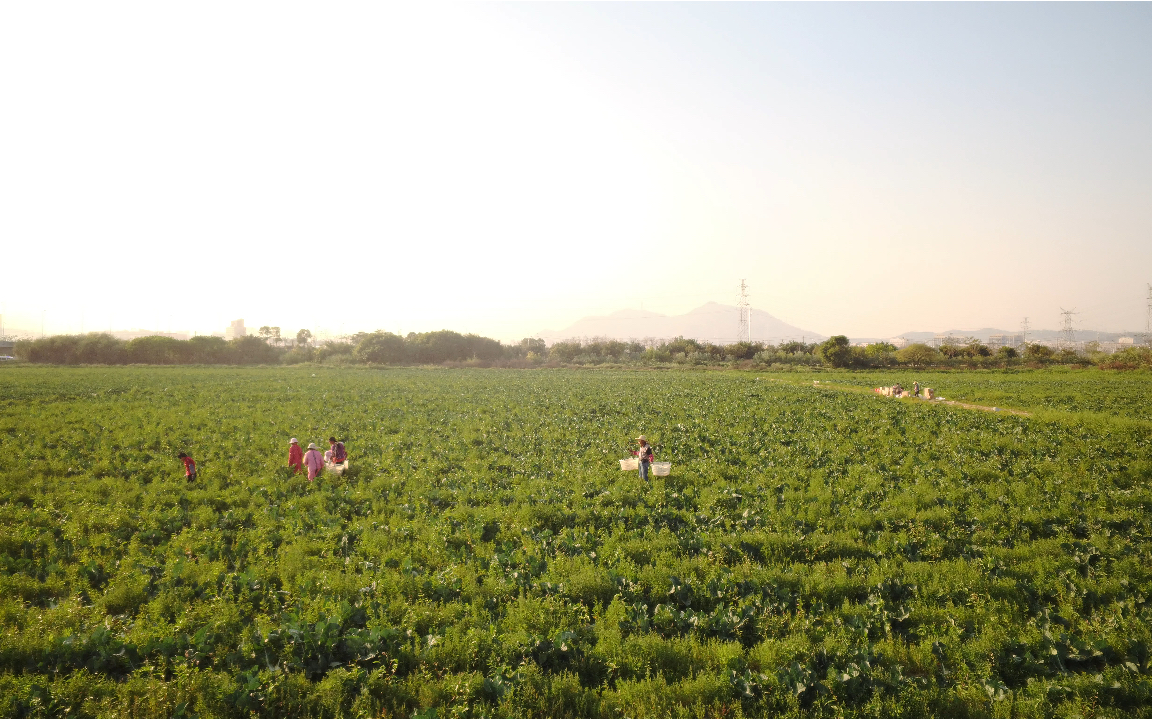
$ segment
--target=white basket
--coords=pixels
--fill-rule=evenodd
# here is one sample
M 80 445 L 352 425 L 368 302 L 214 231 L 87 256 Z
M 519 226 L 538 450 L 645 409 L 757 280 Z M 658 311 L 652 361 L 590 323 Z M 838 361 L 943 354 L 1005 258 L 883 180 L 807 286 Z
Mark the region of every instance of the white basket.
M 349 463 L 347 460 L 343 463 L 338 464 L 336 463 L 328 463 L 325 467 L 325 471 L 335 475 L 340 476 L 349 468 Z
M 619 461 L 621 471 L 634 471 L 638 470 L 639 462 L 635 457 L 630 459 L 622 459 Z
M 671 462 L 664 462 L 652 462 L 651 467 L 654 476 L 670 476 Z

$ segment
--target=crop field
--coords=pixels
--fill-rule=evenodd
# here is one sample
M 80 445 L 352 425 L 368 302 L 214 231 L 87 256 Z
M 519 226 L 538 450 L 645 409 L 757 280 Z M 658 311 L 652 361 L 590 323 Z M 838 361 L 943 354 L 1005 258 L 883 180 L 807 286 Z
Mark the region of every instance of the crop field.
M 1018 408 L 1040 413 L 1079 414 L 1078 420 L 1092 422 L 1095 416 L 1152 422 L 1152 374 L 1145 372 L 1102 372 L 1096 369 L 1053 368 L 1044 370 L 990 371 L 926 371 L 916 370 L 847 372 L 811 375 L 831 382 L 871 387 L 901 383 L 910 389 L 913 380 L 919 380 L 921 385 L 944 389 L 946 398 L 1009 408 Z
M 732 372 L 431 369 L 16 366 L 0 370 L 0 716 L 293 716 L 1147 716 L 1152 714 L 1152 489 L 1152 376 L 1145 373 L 941 373 L 919 377 L 949 396 L 1036 411 L 1028 418 L 814 387 L 811 380 Z M 310 482 L 286 471 L 288 437 L 323 445 L 329 434 L 347 440 L 352 470 Z M 618 466 L 639 433 L 647 434 L 673 474 L 644 483 Z M 818 375 L 847 386 L 911 381 L 914 373 Z M 189 483 L 175 454 L 184 449 L 200 463 L 200 478 Z

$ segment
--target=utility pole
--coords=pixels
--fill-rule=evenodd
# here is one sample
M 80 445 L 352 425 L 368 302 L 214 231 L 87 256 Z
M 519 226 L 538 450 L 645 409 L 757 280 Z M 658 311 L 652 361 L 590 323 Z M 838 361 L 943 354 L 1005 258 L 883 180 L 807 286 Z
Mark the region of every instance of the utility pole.
M 750 342 L 750 309 L 748 301 L 746 282 L 742 278 L 740 286 L 740 293 L 738 297 L 737 305 L 739 312 L 739 323 L 737 337 L 737 342 Z
M 1061 308 L 1061 313 L 1064 319 L 1059 344 L 1061 350 L 1068 349 L 1075 349 L 1075 332 L 1073 322 L 1074 315 L 1078 314 L 1075 309 L 1067 310 Z
M 1028 334 L 1030 330 L 1030 324 L 1029 319 L 1026 315 L 1021 323 L 1021 350 L 1027 349 L 1028 339 Z

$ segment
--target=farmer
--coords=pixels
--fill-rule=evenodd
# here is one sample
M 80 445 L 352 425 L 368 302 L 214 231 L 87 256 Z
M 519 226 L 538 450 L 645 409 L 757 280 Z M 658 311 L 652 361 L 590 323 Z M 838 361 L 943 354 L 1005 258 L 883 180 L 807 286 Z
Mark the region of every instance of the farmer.
M 654 458 L 654 453 L 652 447 L 648 444 L 645 436 L 641 435 L 636 439 L 639 444 L 639 449 L 631 453 L 639 458 L 638 469 L 639 467 L 639 476 L 642 481 L 647 482 L 649 467 Z
M 921 387 L 918 381 L 914 381 L 913 393 L 916 397 L 920 395 Z
M 303 469 L 303 451 L 296 438 L 291 438 L 290 443 L 288 466 L 291 471 L 295 474 L 299 474 Z
M 307 451 L 303 457 L 303 465 L 307 468 L 308 480 L 311 481 L 320 473 L 323 468 L 324 462 L 323 458 L 315 443 L 309 443 Z
M 197 466 L 195 461 L 190 456 L 183 452 L 180 452 L 178 456 L 183 462 L 185 469 L 186 481 L 195 481 L 197 477 Z
M 330 462 L 334 464 L 343 464 L 347 458 L 347 453 L 343 442 L 337 441 L 335 437 L 329 437 L 330 449 L 326 451 L 324 457 L 326 462 Z

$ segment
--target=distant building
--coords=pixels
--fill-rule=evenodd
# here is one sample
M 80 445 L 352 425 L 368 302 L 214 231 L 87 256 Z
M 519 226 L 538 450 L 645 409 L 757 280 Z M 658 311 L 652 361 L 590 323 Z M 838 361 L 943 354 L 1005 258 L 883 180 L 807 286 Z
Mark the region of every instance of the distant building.
M 894 338 L 890 338 L 885 341 L 890 344 L 899 349 L 908 346 L 909 342 L 907 338 L 903 337 L 896 337 Z
M 225 334 L 226 339 L 233 340 L 246 336 L 246 330 L 243 319 L 238 319 L 231 322 Z
M 1002 347 L 1018 347 L 1024 345 L 1024 338 L 1023 334 L 994 334 L 989 336 L 987 346 L 992 350 L 997 350 Z
M 15 353 L 15 342 L 7 340 L 0 340 L 0 357 L 13 357 Z
M 1124 336 L 1117 339 L 1117 344 L 1121 346 L 1130 346 L 1134 345 L 1135 341 L 1133 337 Z
M 946 334 L 936 334 L 932 341 L 932 345 L 937 348 L 946 345 L 964 345 L 967 339 Z

